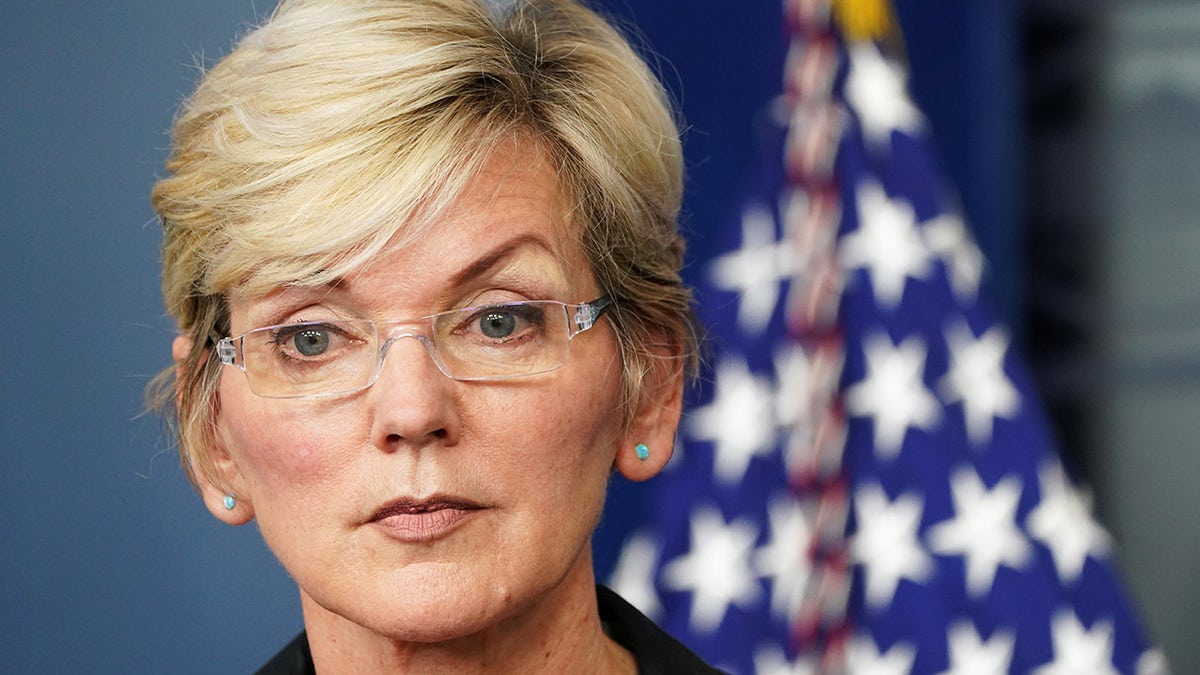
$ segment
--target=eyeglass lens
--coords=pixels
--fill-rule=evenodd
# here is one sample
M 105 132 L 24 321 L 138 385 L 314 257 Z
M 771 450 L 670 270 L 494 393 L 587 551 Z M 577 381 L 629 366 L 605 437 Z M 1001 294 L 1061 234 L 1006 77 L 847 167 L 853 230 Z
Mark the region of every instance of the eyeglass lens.
M 346 393 L 370 386 L 378 375 L 391 343 L 410 336 L 423 342 L 438 368 L 448 377 L 461 380 L 497 379 L 536 374 L 559 368 L 566 362 L 572 331 L 570 306 L 554 301 L 536 301 L 454 310 L 426 317 L 427 323 L 350 320 L 290 324 L 261 328 L 246 333 L 240 340 L 243 367 L 253 392 L 261 396 L 286 398 L 318 396 Z

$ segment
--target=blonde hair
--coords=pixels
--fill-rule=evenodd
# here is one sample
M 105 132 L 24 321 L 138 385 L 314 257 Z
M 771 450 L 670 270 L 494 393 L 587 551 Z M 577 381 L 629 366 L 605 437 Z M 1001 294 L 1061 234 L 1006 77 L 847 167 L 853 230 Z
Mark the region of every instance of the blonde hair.
M 684 357 L 670 367 L 692 369 L 696 349 L 689 294 L 679 278 L 683 249 L 676 222 L 681 201 L 682 163 L 678 132 L 663 87 L 622 36 L 593 12 L 570 0 L 517 0 L 501 11 L 494 0 L 283 0 L 268 21 L 250 33 L 205 75 L 176 118 L 167 175 L 153 188 L 152 203 L 163 225 L 163 291 L 166 308 L 191 344 L 190 354 L 151 385 L 151 401 L 175 416 L 181 455 L 193 482 L 199 473 L 220 486 L 212 462 L 220 364 L 212 345 L 229 333 L 229 300 L 235 294 L 258 295 L 282 284 L 324 284 L 363 266 L 386 246 L 415 236 L 454 200 L 500 142 L 531 139 L 554 165 L 597 284 L 616 301 L 609 315 L 621 349 L 627 421 L 642 399 L 643 378 L 665 353 Z

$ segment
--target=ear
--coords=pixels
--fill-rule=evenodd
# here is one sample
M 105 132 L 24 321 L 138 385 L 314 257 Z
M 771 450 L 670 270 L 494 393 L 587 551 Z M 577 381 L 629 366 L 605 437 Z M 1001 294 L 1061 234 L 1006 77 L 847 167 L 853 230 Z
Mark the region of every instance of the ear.
M 183 335 L 179 335 L 173 340 L 172 347 L 172 357 L 177 369 L 182 367 L 185 362 L 187 357 L 191 350 L 192 340 L 188 337 Z
M 250 522 L 254 517 L 254 509 L 247 492 L 231 488 L 221 488 L 211 481 L 208 477 L 198 474 L 197 478 L 200 484 L 200 492 L 206 507 L 215 518 L 229 525 L 239 526 Z M 232 497 L 233 508 L 229 508 L 226 501 L 226 497 Z M 218 465 L 229 459 L 218 460 Z M 218 466 L 218 470 L 224 472 L 222 468 Z
M 218 424 L 210 441 L 213 447 L 208 448 L 212 461 L 213 476 L 201 467 L 193 467 L 199 490 L 206 507 L 219 520 L 231 525 L 244 525 L 254 518 L 253 507 L 239 471 L 220 438 L 222 433 Z M 193 343 L 189 337 L 181 335 L 175 338 L 172 345 L 172 356 L 178 370 L 184 368 Z M 226 496 L 232 496 L 235 502 L 232 510 L 226 506 Z M 181 373 L 177 379 L 182 380 Z M 177 389 L 177 406 L 179 393 Z
M 675 436 L 681 414 L 684 382 L 683 361 L 675 349 L 669 354 L 658 354 L 653 360 L 650 370 L 643 381 L 644 391 L 630 429 L 624 437 L 617 451 L 615 465 L 622 475 L 633 481 L 644 481 L 656 475 L 666 466 L 672 455 L 675 443 Z M 645 446 L 642 458 L 638 455 L 639 446 Z

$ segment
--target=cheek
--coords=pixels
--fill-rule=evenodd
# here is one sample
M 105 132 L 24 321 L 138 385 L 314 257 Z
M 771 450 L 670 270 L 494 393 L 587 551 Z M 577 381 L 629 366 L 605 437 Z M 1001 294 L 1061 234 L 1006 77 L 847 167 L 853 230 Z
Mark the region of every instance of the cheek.
M 522 464 L 517 468 L 535 478 L 540 485 L 538 492 L 557 492 L 560 499 L 567 493 L 584 489 L 590 491 L 606 485 L 620 437 L 619 387 L 611 384 L 608 377 L 590 381 L 568 380 L 565 387 L 541 392 L 522 402 L 515 402 L 502 418 L 514 425 L 512 437 L 517 447 L 512 448 L 511 459 Z
M 219 423 L 226 447 L 238 472 L 252 492 L 264 488 L 272 490 L 314 485 L 330 478 L 332 466 L 338 462 L 339 439 L 344 442 L 345 434 L 334 433 L 345 426 L 328 411 L 320 412 L 291 401 L 282 401 L 234 395 L 237 406 L 224 405 Z

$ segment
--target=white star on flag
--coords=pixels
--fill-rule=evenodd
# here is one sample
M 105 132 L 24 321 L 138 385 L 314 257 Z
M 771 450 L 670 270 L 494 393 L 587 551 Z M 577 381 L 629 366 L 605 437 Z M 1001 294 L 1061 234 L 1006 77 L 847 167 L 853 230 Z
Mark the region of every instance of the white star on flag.
M 852 415 L 873 418 L 875 443 L 879 457 L 883 459 L 893 459 L 898 455 L 908 429 L 913 426 L 929 431 L 935 429 L 940 420 L 940 406 L 935 396 L 925 387 L 923 379 L 926 351 L 924 344 L 915 336 L 905 340 L 899 345 L 894 345 L 888 337 L 880 334 L 871 334 L 863 342 L 867 373 L 863 379 L 846 390 L 845 398 L 847 411 Z
M 960 301 L 969 302 L 976 298 L 982 277 L 985 263 L 982 253 L 971 239 L 961 218 L 953 215 L 942 215 L 926 222 L 921 230 L 930 252 L 941 259 L 946 266 L 951 287 Z
M 858 635 L 851 639 L 847 654 L 847 671 L 856 675 L 909 675 L 915 656 L 915 648 L 905 643 L 896 643 L 881 655 L 874 641 L 870 636 Z
M 852 110 L 858 115 L 865 139 L 875 148 L 889 147 L 893 131 L 899 131 L 914 134 L 919 132 L 923 123 L 923 117 L 907 95 L 907 77 L 902 67 L 885 59 L 877 46 L 869 42 L 861 42 L 852 46 L 849 51 L 850 68 L 846 86 L 846 98 Z
M 789 59 L 786 84 L 770 102 L 763 121 L 778 124 L 755 180 L 726 227 L 696 252 L 697 310 L 715 347 L 679 435 L 681 447 L 656 483 L 647 530 L 657 541 L 625 550 L 620 569 L 647 568 L 648 583 L 630 593 L 662 604 L 662 624 L 709 662 L 730 672 L 793 675 L 800 673 L 992 675 L 1047 666 L 1046 673 L 1093 672 L 1102 658 L 1118 671 L 1141 674 L 1166 664 L 1152 653 L 1109 560 L 1097 557 L 1106 544 L 1064 477 L 1043 465 L 1055 457 L 1055 443 L 1010 335 L 1004 332 L 981 284 L 986 265 L 929 145 L 923 116 L 907 95 L 905 67 L 888 54 L 896 18 L 881 10 L 868 32 L 827 0 L 784 0 L 783 17 L 793 39 Z M 1088 658 L 1054 656 L 1081 644 Z M 1057 608 L 1075 623 L 1050 624 Z
M 1029 532 L 1048 547 L 1052 555 L 1059 578 L 1066 584 L 1078 580 L 1088 556 L 1100 557 L 1110 550 L 1110 536 L 1090 515 L 1090 501 L 1075 491 L 1058 460 L 1046 460 L 1039 470 L 1039 480 L 1041 488 L 1041 499 L 1038 505 L 1028 516 L 1027 525 Z
M 963 321 L 950 324 L 946 335 L 950 359 L 950 370 L 940 383 L 940 391 L 948 403 L 962 401 L 968 435 L 974 445 L 979 446 L 989 442 L 992 437 L 994 418 L 1012 418 L 1020 408 L 1020 396 L 1005 373 L 1003 366 L 1008 347 L 1008 338 L 1002 328 L 994 327 L 978 338 L 974 338 L 970 329 Z
M 742 249 L 717 257 L 709 266 L 710 277 L 715 287 L 739 293 L 738 324 L 742 331 L 751 335 L 759 335 L 766 327 L 775 310 L 780 294 L 780 283 L 790 278 L 794 270 L 792 251 L 786 241 L 779 241 L 775 219 L 769 211 L 761 207 L 747 208 L 742 217 Z
M 728 486 L 740 483 L 752 458 L 756 456 L 769 456 L 776 451 L 777 434 L 774 419 L 774 389 L 769 379 L 753 374 L 741 358 L 731 356 L 721 361 L 717 366 L 714 385 L 715 393 L 712 402 L 696 410 L 688 424 L 689 435 L 695 440 L 712 441 L 714 448 L 714 475 Z
M 646 615 L 653 619 L 661 615 L 662 607 L 654 586 L 655 570 L 657 562 L 657 547 L 654 539 L 646 533 L 638 533 L 630 538 L 623 547 L 619 560 L 609 582 L 610 587 L 623 598 Z
M 757 675 L 817 675 L 818 670 L 814 658 L 799 658 L 794 662 L 789 662 L 784 652 L 776 645 L 772 644 L 755 650 L 754 659 L 754 670 Z
M 1072 610 L 1066 608 L 1056 613 L 1052 620 L 1053 660 L 1033 671 L 1035 675 L 1117 675 L 1118 671 L 1112 666 L 1112 626 L 1106 621 L 1096 621 L 1090 630 L 1085 629 Z
M 698 507 L 692 514 L 690 524 L 691 551 L 673 560 L 664 567 L 662 577 L 664 585 L 673 590 L 690 592 L 692 599 L 690 622 L 691 628 L 700 634 L 710 634 L 720 626 L 730 605 L 737 605 L 749 609 L 759 600 L 761 590 L 756 577 L 750 568 L 749 561 L 758 533 L 753 523 L 739 519 L 727 524 L 719 512 L 711 507 Z
M 1032 550 L 1029 542 L 1019 529 L 1016 522 L 1017 507 L 1021 494 L 1021 482 L 1018 476 L 1006 476 L 989 491 L 976 472 L 969 468 L 955 470 L 951 478 L 955 517 L 930 527 L 927 537 L 931 550 L 942 555 L 961 555 L 965 558 L 967 589 L 971 596 L 977 598 L 985 596 L 992 586 L 999 566 L 1004 565 L 1014 569 L 1022 568 L 1031 558 Z
M 952 625 L 948 633 L 950 668 L 941 675 L 1006 675 L 1009 671 L 1012 658 L 1015 639 L 1011 632 L 998 630 L 985 642 L 968 619 Z
M 857 199 L 858 229 L 844 236 L 839 246 L 839 254 L 842 266 L 848 270 L 866 268 L 871 281 L 873 291 L 879 304 L 888 309 L 895 309 L 901 301 L 908 278 L 927 279 L 933 269 L 930 251 L 917 228 L 912 206 L 902 200 L 889 198 L 878 183 L 864 182 L 856 190 Z
M 918 542 L 917 534 L 924 504 L 918 494 L 905 494 L 892 501 L 888 500 L 886 494 L 878 484 L 867 483 L 857 489 L 854 500 L 854 511 L 858 529 L 850 540 L 849 551 L 854 562 L 862 564 L 866 587 L 865 592 L 869 604 L 874 607 L 885 607 L 890 604 L 901 579 L 908 579 L 916 583 L 928 581 L 934 570 L 933 560 Z

